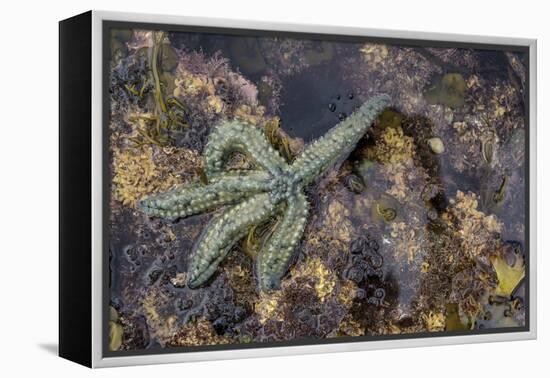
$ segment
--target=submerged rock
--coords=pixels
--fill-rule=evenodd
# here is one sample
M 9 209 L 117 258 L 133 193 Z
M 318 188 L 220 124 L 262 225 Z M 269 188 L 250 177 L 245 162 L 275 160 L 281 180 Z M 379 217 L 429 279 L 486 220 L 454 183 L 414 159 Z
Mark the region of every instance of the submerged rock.
M 459 108 L 464 105 L 465 97 L 465 93 L 467 88 L 466 83 L 462 75 L 458 73 L 448 73 L 437 79 L 434 82 L 424 93 L 424 97 L 429 104 L 439 104 L 447 106 L 451 108 Z

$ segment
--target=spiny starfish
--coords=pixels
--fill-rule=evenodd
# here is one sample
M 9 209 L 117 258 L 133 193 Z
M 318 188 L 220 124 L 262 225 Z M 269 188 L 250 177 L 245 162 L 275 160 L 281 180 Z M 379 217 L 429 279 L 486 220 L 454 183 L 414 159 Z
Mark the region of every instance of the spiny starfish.
M 262 131 L 252 125 L 237 121 L 225 121 L 211 131 L 204 153 L 207 185 L 197 184 L 148 197 L 140 202 L 140 206 L 146 214 L 173 220 L 208 211 L 224 205 L 231 205 L 212 219 L 195 245 L 189 269 L 188 287 L 195 288 L 203 284 L 211 277 L 234 244 L 246 235 L 253 226 L 263 223 L 273 217 L 282 215 L 256 257 L 256 274 L 261 291 L 266 291 L 279 288 L 281 279 L 286 272 L 295 248 L 302 236 L 306 223 L 309 205 L 303 189 L 331 167 L 342 163 L 371 125 L 377 115 L 388 105 L 390 98 L 386 95 L 380 95 L 371 99 L 352 114 L 310 145 L 289 165 L 270 144 Z M 235 152 L 243 153 L 251 160 L 255 168 L 251 170 L 225 170 L 224 164 L 228 156 Z

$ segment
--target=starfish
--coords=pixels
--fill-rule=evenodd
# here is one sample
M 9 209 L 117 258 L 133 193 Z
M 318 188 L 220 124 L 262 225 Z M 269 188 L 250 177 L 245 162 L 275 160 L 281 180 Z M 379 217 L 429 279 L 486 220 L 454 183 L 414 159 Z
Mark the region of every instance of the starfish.
M 264 242 L 256 257 L 255 268 L 260 291 L 278 290 L 282 278 L 288 269 L 295 248 L 303 234 L 308 216 L 309 207 L 304 188 L 318 178 L 331 167 L 339 166 L 348 156 L 379 114 L 391 102 L 388 95 L 378 95 L 360 106 L 355 112 L 328 131 L 325 135 L 308 145 L 292 164 L 288 164 L 270 144 L 261 130 L 252 125 L 234 120 L 221 123 L 211 132 L 204 150 L 206 185 L 199 183 L 148 197 L 140 201 L 140 207 L 147 215 L 173 220 L 213 210 L 222 206 L 226 206 L 222 212 L 214 216 L 194 246 L 188 271 L 188 286 L 193 289 L 201 286 L 213 275 L 233 245 L 246 235 L 250 229 L 275 217 L 280 217 L 271 233 Z M 228 170 L 224 168 L 228 156 L 235 151 L 245 154 L 253 164 L 254 170 Z

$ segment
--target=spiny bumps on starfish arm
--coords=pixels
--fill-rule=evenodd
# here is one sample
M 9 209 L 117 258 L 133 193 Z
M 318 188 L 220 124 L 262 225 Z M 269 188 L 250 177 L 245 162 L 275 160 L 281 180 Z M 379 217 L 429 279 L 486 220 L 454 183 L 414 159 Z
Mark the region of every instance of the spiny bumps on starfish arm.
M 256 272 L 261 290 L 270 290 L 279 287 L 280 281 L 288 268 L 288 264 L 292 258 L 294 250 L 301 238 L 306 224 L 308 212 L 308 203 L 306 197 L 301 190 L 297 190 L 295 194 L 290 196 L 287 201 L 287 207 L 282 218 L 271 236 L 265 244 L 262 251 L 258 255 L 256 263 Z
M 256 259 L 256 273 L 260 290 L 265 291 L 279 288 L 281 279 L 288 269 L 295 248 L 302 236 L 307 221 L 309 204 L 303 191 L 304 187 L 318 178 L 329 169 L 344 161 L 381 111 L 390 103 L 388 95 L 379 95 L 369 100 L 345 120 L 339 123 L 323 136 L 308 146 L 292 165 L 288 164 L 270 144 L 262 131 L 252 125 L 236 121 L 223 122 L 212 131 L 204 151 L 207 185 L 196 184 L 146 198 L 139 203 L 141 208 L 147 215 L 171 219 L 177 219 L 227 206 L 222 212 L 214 216 L 195 245 L 188 271 L 188 287 L 195 288 L 205 283 L 214 273 L 233 245 L 248 233 L 251 228 L 273 218 L 277 219 L 271 234 L 264 243 Z M 242 152 L 254 163 L 255 169 L 234 171 L 224 169 L 225 161 L 234 152 Z
M 212 178 L 207 186 L 199 184 L 195 184 L 152 197 L 147 200 L 141 202 L 141 208 L 149 215 L 174 220 L 208 211 L 227 204 L 232 203 L 244 198 L 248 194 L 265 192 L 269 190 L 271 183 L 271 179 L 269 174 L 260 171 L 256 172 L 252 171 L 246 175 L 240 175 L 234 174 Z
M 317 140 L 310 144 L 300 156 L 295 161 L 292 166 L 293 173 L 300 175 L 307 184 L 316 179 L 332 166 L 342 163 L 355 148 L 356 145 L 370 127 L 380 112 L 389 104 L 391 99 L 388 95 L 382 94 L 371 99 L 365 103 L 348 117 L 342 121 Z

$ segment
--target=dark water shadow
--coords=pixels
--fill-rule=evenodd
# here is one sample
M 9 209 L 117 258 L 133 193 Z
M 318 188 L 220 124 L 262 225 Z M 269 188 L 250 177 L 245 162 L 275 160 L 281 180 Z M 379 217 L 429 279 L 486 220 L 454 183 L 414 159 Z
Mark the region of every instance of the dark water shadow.
M 59 354 L 59 347 L 57 343 L 41 343 L 37 346 L 41 349 L 47 352 L 56 356 Z

